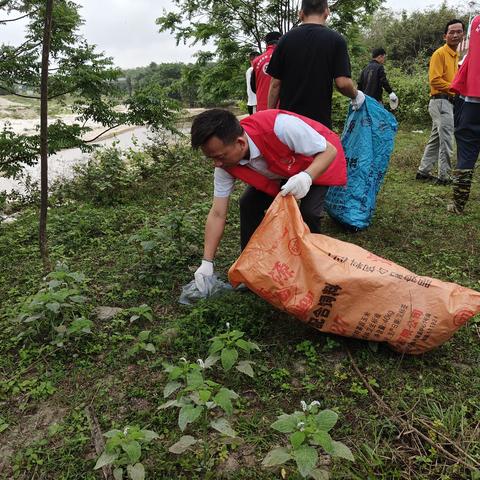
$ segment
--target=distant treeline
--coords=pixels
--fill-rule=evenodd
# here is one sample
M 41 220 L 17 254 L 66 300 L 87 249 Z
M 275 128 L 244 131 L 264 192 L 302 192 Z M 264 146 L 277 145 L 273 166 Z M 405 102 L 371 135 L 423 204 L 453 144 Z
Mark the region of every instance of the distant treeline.
M 396 14 L 387 9 L 381 9 L 371 16 L 369 23 L 361 30 L 353 30 L 346 35 L 351 55 L 353 79 L 357 79 L 360 71 L 370 58 L 370 53 L 373 48 L 382 47 L 387 51 L 387 72 L 391 78 L 392 86 L 401 93 L 400 100 L 406 118 L 417 121 L 428 118 L 426 107 L 428 100 L 428 82 L 427 75 L 429 59 L 434 50 L 444 43 L 443 37 L 445 24 L 451 19 L 458 18 L 468 23 L 469 11 L 450 8 L 444 4 L 439 7 L 408 13 L 404 11 Z M 194 64 L 170 63 L 157 64 L 153 62 L 149 66 L 125 70 L 121 87 L 131 94 L 136 88 L 152 82 L 165 88 L 169 97 L 189 107 L 220 105 L 227 103 L 241 102 L 245 100 L 244 72 L 248 67 L 247 55 L 249 50 L 248 46 L 238 46 L 238 51 L 227 60 L 216 61 L 214 56 Z M 402 115 L 402 107 L 398 114 Z
M 119 81 L 122 88 L 131 95 L 135 89 L 154 83 L 164 88 L 169 97 L 180 102 L 183 106 L 190 107 L 209 105 L 209 99 L 202 96 L 201 79 L 205 77 L 207 72 L 213 65 L 207 64 L 203 66 L 195 64 L 173 63 L 164 63 L 158 64 L 152 61 L 149 66 L 123 70 L 124 75 Z

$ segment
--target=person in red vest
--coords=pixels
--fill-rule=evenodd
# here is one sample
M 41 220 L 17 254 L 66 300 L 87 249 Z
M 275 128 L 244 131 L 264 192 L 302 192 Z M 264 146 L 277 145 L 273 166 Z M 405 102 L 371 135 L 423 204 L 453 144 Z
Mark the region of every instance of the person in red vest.
M 252 63 L 253 71 L 251 77 L 251 89 L 256 93 L 257 99 L 257 112 L 267 109 L 268 94 L 271 80 L 271 76 L 266 73 L 266 71 L 275 48 L 282 34 L 279 32 L 270 32 L 265 35 L 266 51 L 254 59 Z
M 479 156 L 480 150 L 480 15 L 474 18 L 470 27 L 470 36 L 468 53 L 464 60 L 451 85 L 451 90 L 457 94 L 454 107 L 454 133 L 457 145 L 457 164 L 453 174 L 453 203 L 447 206 L 448 211 L 457 214 L 462 214 L 469 197 L 475 164 Z
M 300 209 L 303 219 L 313 233 L 319 233 L 325 195 L 329 185 L 346 185 L 346 161 L 339 137 L 319 122 L 288 111 L 273 109 L 258 112 L 239 121 L 232 112 L 221 109 L 210 109 L 195 117 L 191 129 L 191 144 L 193 149 L 201 149 L 205 156 L 213 161 L 214 171 L 214 200 L 206 221 L 203 259 L 194 276 L 198 291 L 207 292 L 205 278 L 213 275 L 214 269 L 213 262 L 224 231 L 227 215 L 229 198 L 234 188 L 235 180 L 240 179 L 249 185 L 240 199 L 240 231 L 241 249 L 245 248 L 251 236 L 263 219 L 265 212 L 279 192 L 283 195 L 291 194 L 301 200 Z

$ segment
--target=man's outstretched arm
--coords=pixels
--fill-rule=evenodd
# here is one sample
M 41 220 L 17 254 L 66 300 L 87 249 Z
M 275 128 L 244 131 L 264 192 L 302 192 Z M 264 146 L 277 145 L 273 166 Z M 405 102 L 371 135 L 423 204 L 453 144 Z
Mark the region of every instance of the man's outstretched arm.
M 205 226 L 204 249 L 203 260 L 213 261 L 219 245 L 224 232 L 228 209 L 229 197 L 214 197 L 213 203 L 208 215 Z

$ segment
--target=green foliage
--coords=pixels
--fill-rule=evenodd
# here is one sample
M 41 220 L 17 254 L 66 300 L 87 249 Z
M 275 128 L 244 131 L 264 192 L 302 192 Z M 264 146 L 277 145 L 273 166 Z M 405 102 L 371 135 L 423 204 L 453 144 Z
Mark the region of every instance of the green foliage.
M 177 119 L 177 113 L 179 106 L 177 102 L 171 99 L 163 88 L 155 83 L 151 83 L 141 88 L 137 89 L 131 97 L 124 102 L 128 109 L 126 113 L 119 113 L 115 120 L 117 125 L 119 124 L 140 125 L 145 124 L 154 130 L 166 129 L 176 133 L 175 123 Z
M 176 83 L 180 80 L 184 66 L 182 63 L 165 63 L 159 64 L 152 62 L 147 66 L 124 70 L 123 74 L 126 78 L 125 84 L 120 84 L 120 87 L 126 90 L 130 95 L 138 89 L 146 86 L 155 84 L 162 88 L 165 93 L 167 93 L 168 97 L 177 100 L 182 100 L 181 92 L 176 87 Z
M 128 356 L 135 356 L 140 352 L 145 351 L 151 353 L 157 353 L 154 345 L 151 341 L 151 330 L 144 330 L 139 333 L 136 340 L 134 344 L 128 351 Z
M 392 67 L 387 64 L 386 71 L 388 79 L 394 91 L 397 95 L 399 99 L 399 106 L 394 112 L 396 119 L 406 126 L 411 127 L 411 126 L 422 127 L 429 124 L 431 120 L 428 112 L 429 94 L 428 76 L 427 69 L 421 65 L 411 66 L 409 74 L 396 67 Z M 336 132 L 341 133 L 343 129 L 349 110 L 349 99 L 335 91 L 332 100 L 332 120 L 333 128 Z M 388 108 L 388 99 L 384 91 L 385 99 L 384 97 L 385 108 Z
M 145 477 L 145 467 L 138 461 L 141 459 L 143 446 L 158 438 L 158 434 L 153 431 L 140 428 L 136 426 L 126 426 L 123 431 L 119 430 L 111 430 L 104 434 L 107 439 L 104 451 L 97 460 L 94 469 L 96 470 L 108 465 L 114 466 L 113 475 L 116 480 L 121 480 L 128 477 L 132 480 L 143 480 Z M 128 475 L 124 478 L 125 473 Z
M 98 148 L 86 163 L 74 165 L 74 178 L 52 184 L 52 204 L 61 204 L 67 201 L 78 200 L 96 205 L 112 206 L 124 203 L 132 199 L 139 199 L 150 196 L 169 188 L 174 189 L 184 182 L 198 183 L 198 178 L 191 178 L 188 170 L 194 166 L 184 161 L 183 154 L 190 150 L 183 146 L 172 147 L 160 132 L 152 132 L 152 143 L 146 144 L 144 151 L 133 148 L 122 149 L 116 141 L 110 147 Z M 200 224 L 201 216 L 209 206 L 193 202 L 188 215 L 195 217 Z M 178 175 L 165 182 L 165 177 L 174 168 Z M 200 165 L 194 164 L 198 171 L 197 175 L 203 175 L 205 169 Z
M 222 410 L 228 415 L 232 415 L 233 411 L 232 400 L 239 397 L 233 390 L 225 388 L 221 384 L 205 378 L 204 371 L 212 365 L 200 360 L 196 363 L 190 363 L 181 358 L 177 365 L 165 364 L 165 370 L 168 374 L 168 382 L 165 386 L 163 394 L 166 399 L 177 391 L 176 398 L 163 404 L 158 408 L 163 409 L 174 407 L 179 408 L 178 423 L 179 428 L 183 432 L 187 426 L 213 410 L 218 408 Z M 210 424 L 212 428 L 225 435 L 235 437 L 235 433 L 226 419 L 219 422 L 218 416 L 214 416 Z
M 375 15 L 367 30 L 365 37 L 365 43 L 369 54 L 375 48 L 381 46 L 386 49 L 388 58 L 405 72 L 415 72 L 418 65 L 426 69 L 430 57 L 435 50 L 444 44 L 443 36 L 446 23 L 453 18 L 457 18 L 467 23 L 468 13 L 465 6 L 454 8 L 450 7 L 443 3 L 437 8 L 431 7 L 422 11 L 418 10 L 408 13 L 404 10 L 399 14 L 394 14 L 391 10 L 385 9 Z
M 323 451 L 334 457 L 339 457 L 354 461 L 353 455 L 348 447 L 342 443 L 332 439 L 329 432 L 336 424 L 338 416 L 333 410 L 319 410 L 319 402 L 315 401 L 308 405 L 302 400 L 302 412 L 296 411 L 292 414 L 283 414 L 270 426 L 275 430 L 288 435 L 289 443 L 288 447 L 275 448 L 269 452 L 262 462 L 263 466 L 268 467 L 276 466 L 294 460 L 301 476 L 315 479 L 328 478 L 328 471 L 316 467 L 319 459 L 317 450 L 320 446 Z
M 478 424 L 480 420 L 478 319 L 468 322 L 444 345 L 422 356 L 399 355 L 380 343 L 375 353 L 361 340 L 346 340 L 321 333 L 277 310 L 251 292 L 233 292 L 186 307 L 178 305 L 179 286 L 190 280 L 196 261 L 179 268 L 183 259 L 171 258 L 161 282 L 150 286 L 138 280 L 138 257 L 128 238 L 146 224 L 153 226 L 166 213 L 189 211 L 200 227 L 210 204 L 211 180 L 207 166 L 183 145 L 173 148 L 156 142 L 147 152 L 127 158 L 137 180 L 114 208 L 68 198 L 68 203 L 54 197 L 50 226 L 52 258 L 65 258 L 73 271 L 82 271 L 89 277 L 88 292 L 92 304 L 123 307 L 123 312 L 109 321 L 95 322 L 95 334 L 84 337 L 80 348 L 57 349 L 42 337 L 17 338 L 21 325 L 11 322 L 19 301 L 37 292 L 42 278 L 37 252 L 36 209 L 25 207 L 14 223 L 0 224 L 0 369 L 2 378 L 0 426 L 9 425 L 0 435 L 0 442 L 14 452 L 2 460 L 5 478 L 31 478 L 93 480 L 102 475 L 89 460 L 95 455 L 85 405 L 91 406 L 104 430 L 135 424 L 158 432 L 160 438 L 141 451 L 147 477 L 171 479 L 196 479 L 229 475 L 235 480 L 301 478 L 296 459 L 307 469 L 315 457 L 306 447 L 279 469 L 262 469 L 259 462 L 274 446 L 287 447 L 287 455 L 302 437 L 293 431 L 284 435 L 269 427 L 281 412 L 291 413 L 305 395 L 337 408 L 343 419 L 327 434 L 351 446 L 356 462 L 331 459 L 321 446 L 307 445 L 317 450 L 316 478 L 324 478 L 321 463 L 333 479 L 400 479 L 410 472 L 422 480 L 471 478 L 467 467 L 443 455 L 441 451 L 402 433 L 371 397 L 356 391 L 364 387 L 343 348 L 339 348 L 331 342 L 347 345 L 358 367 L 396 415 L 409 419 L 429 438 L 466 462 L 479 461 Z M 448 216 L 444 207 L 451 195 L 450 188 L 415 183 L 414 174 L 429 134 L 399 130 L 386 179 L 379 196 L 374 221 L 369 229 L 351 236 L 326 217 L 322 227 L 326 235 L 356 244 L 416 272 L 479 290 L 480 260 L 478 182 L 472 184 L 472 200 L 462 218 Z M 203 372 L 203 377 L 238 393 L 239 397 L 231 400 L 233 415 L 228 417 L 221 407 L 206 411 L 182 433 L 178 427 L 179 408 L 158 409 L 163 388 L 170 381 L 159 367 L 164 361 L 174 364 L 179 356 L 207 359 L 210 338 L 223 334 L 226 321 L 263 348 L 255 357 L 255 378 L 237 373 L 235 366 L 225 372 L 219 362 Z M 238 254 L 238 190 L 232 199 L 232 207 L 217 264 L 220 271 L 226 271 Z M 145 343 L 153 343 L 157 351 L 154 355 L 141 351 L 133 359 L 125 353 L 137 341 L 140 330 L 151 332 Z M 130 307 L 150 306 L 160 321 L 142 317 L 130 324 Z M 216 432 L 227 428 L 226 419 L 240 439 Z M 472 459 L 457 450 L 445 437 L 461 447 Z M 174 401 L 181 387 L 164 400 Z
M 92 321 L 88 319 L 89 309 L 85 295 L 85 276 L 77 272 L 70 272 L 65 265 L 58 264 L 55 271 L 48 274 L 40 290 L 32 296 L 28 297 L 19 305 L 17 321 L 25 328 L 20 332 L 19 336 L 38 337 L 42 338 L 50 336 L 54 344 L 62 347 L 67 339 L 78 337 L 86 333 L 91 333 Z
M 0 434 L 4 431 L 9 427 L 9 423 L 2 417 L 0 417 Z
M 349 111 L 350 99 L 342 95 L 338 91 L 334 90 L 332 98 L 332 126 L 333 130 L 339 134 L 341 134 L 343 130 L 346 119 Z
M 236 0 L 226 3 L 218 0 L 212 1 L 174 0 L 177 11 L 165 11 L 156 21 L 161 31 L 169 31 L 175 34 L 177 42 L 206 45 L 207 41 L 214 45 L 214 52 L 202 52 L 198 54 L 198 64 L 209 68 L 195 71 L 195 66 L 190 69 L 198 83 L 198 98 L 203 105 L 210 106 L 244 98 L 245 85 L 244 72 L 248 66 L 246 61 L 249 51 L 262 51 L 264 35 L 270 31 L 279 31 L 285 33 L 298 23 L 299 4 L 294 0 L 283 0 L 246 2 Z M 350 30 L 359 30 L 351 25 L 360 24 L 380 5 L 381 1 L 347 0 L 331 5 L 332 17 L 331 25 L 342 33 L 346 33 Z
M 154 281 L 158 278 L 164 278 L 168 270 L 174 267 L 180 268 L 184 267 L 199 254 L 198 245 L 198 239 L 203 235 L 203 218 L 195 215 L 203 205 L 196 204 L 188 211 L 179 213 L 175 212 L 168 213 L 160 217 L 156 227 L 144 227 L 128 240 L 136 245 L 142 255 L 145 269 L 141 271 L 140 277 L 148 281 Z
M 147 304 L 143 304 L 137 307 L 131 307 L 126 311 L 127 315 L 131 315 L 129 319 L 130 323 L 134 322 L 138 320 L 153 321 L 153 312 L 151 308 Z
M 240 397 L 233 391 L 212 380 L 205 377 L 206 370 L 211 368 L 221 359 L 224 370 L 229 371 L 237 361 L 238 357 L 237 348 L 249 353 L 254 350 L 259 350 L 257 345 L 242 338 L 245 333 L 237 331 L 230 331 L 227 323 L 228 332 L 213 338 L 209 351 L 210 355 L 205 361 L 198 359 L 196 363 L 190 363 L 182 357 L 177 365 L 165 364 L 165 370 L 168 374 L 168 381 L 164 388 L 163 395 L 165 399 L 176 393 L 175 399 L 167 401 L 158 408 L 163 409 L 174 407 L 179 408 L 178 422 L 179 428 L 183 432 L 188 425 L 209 414 L 211 418 L 209 426 L 226 437 L 236 437 L 237 435 L 226 418 L 211 412 L 220 408 L 226 415 L 230 416 L 234 413 L 232 401 Z M 181 437 L 175 444 L 170 447 L 169 451 L 178 454 L 183 453 L 198 441 L 194 437 L 187 435 Z M 252 361 L 241 361 L 235 368 L 253 378 Z
M 89 45 L 77 31 L 83 22 L 79 14 L 79 5 L 69 0 L 55 0 L 53 11 L 50 55 L 55 61 L 55 69 L 49 72 L 48 85 L 49 100 L 68 97 L 72 112 L 77 115 L 73 124 L 67 125 L 61 121 L 51 122 L 48 126 L 48 155 L 52 154 L 61 149 L 78 147 L 83 151 L 92 150 L 88 140 L 84 140 L 84 134 L 91 129 L 84 125 L 89 121 L 97 122 L 109 129 L 124 124 L 136 125 L 146 124 L 154 128 L 164 127 L 173 130 L 177 105 L 167 94 L 164 88 L 154 83 L 140 86 L 126 102 L 126 111 L 115 108 L 121 103 L 123 94 L 116 81 L 122 72 L 113 66 L 112 60 L 95 51 L 95 46 Z M 14 95 L 23 96 L 17 91 L 20 87 L 32 92 L 27 96 L 39 100 L 42 41 L 37 40 L 42 38 L 45 12 L 45 2 L 38 0 L 20 0 L 16 2 L 0 2 L 0 14 L 4 15 L 8 12 L 22 13 L 28 20 L 26 29 L 25 42 L 18 46 L 4 44 L 0 45 L 0 88 Z M 39 153 L 39 132 L 33 135 L 17 134 L 6 124 L 0 133 L 0 174 L 11 177 L 20 172 L 23 166 L 36 164 Z
M 97 151 L 92 155 L 85 164 L 77 164 L 74 168 L 75 175 L 70 190 L 74 189 L 76 197 L 89 199 L 93 204 L 110 205 L 114 205 L 123 201 L 125 197 L 125 192 L 132 187 L 135 179 L 126 162 L 125 153 L 118 147 L 118 143 Z
M 388 68 L 388 74 L 389 82 L 399 98 L 399 105 L 395 113 L 397 119 L 407 125 L 412 126 L 420 126 L 427 125 L 432 121 L 428 112 L 429 94 L 428 75 L 425 69 L 418 65 L 418 68 L 412 68 L 410 74 L 402 73 L 398 68 Z
M 228 371 L 234 366 L 239 371 L 251 377 L 255 376 L 252 366 L 254 362 L 247 360 L 238 361 L 239 357 L 239 351 L 248 354 L 255 350 L 260 352 L 260 349 L 256 343 L 244 339 L 244 332 L 236 330 L 231 331 L 227 322 L 227 332 L 221 334 L 211 339 L 211 344 L 209 350 L 209 356 L 206 361 L 210 364 L 215 364 L 219 359 L 224 370 Z
M 17 378 L 13 378 L 6 381 L 0 382 L 0 399 L 3 400 L 20 395 L 24 398 L 24 401 L 35 400 L 45 400 L 57 391 L 52 382 L 48 380 L 43 380 L 37 377 L 34 377 L 29 379 L 21 380 Z M 0 421 L 0 431 L 2 429 Z

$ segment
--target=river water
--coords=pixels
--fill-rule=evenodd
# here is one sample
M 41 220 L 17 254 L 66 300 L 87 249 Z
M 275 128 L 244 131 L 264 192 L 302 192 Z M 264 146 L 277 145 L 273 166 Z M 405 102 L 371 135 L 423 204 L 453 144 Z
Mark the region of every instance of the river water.
M 85 163 L 93 153 L 82 153 L 80 149 L 67 149 L 61 151 L 54 155 L 49 156 L 48 165 L 48 174 L 49 182 L 63 178 L 71 178 L 73 174 L 73 167 L 78 164 Z M 126 131 L 114 134 L 106 139 L 95 142 L 95 145 L 106 147 L 112 145 L 115 141 L 119 142 L 119 147 L 126 148 L 141 149 L 143 144 L 149 142 L 150 132 L 147 127 L 135 127 Z M 8 193 L 15 191 L 21 193 L 25 193 L 25 186 L 23 181 L 0 177 L 0 192 L 4 191 Z M 176 127 L 181 133 L 189 134 L 192 117 L 205 109 L 202 108 L 186 109 L 186 115 L 180 119 Z M 33 182 L 40 181 L 40 161 L 36 165 L 23 168 L 23 176 L 29 176 Z M 175 140 L 176 137 L 170 133 L 165 132 L 165 138 Z M 243 117 L 238 110 L 232 109 L 239 119 Z
M 77 164 L 85 163 L 92 153 L 82 153 L 79 148 L 63 150 L 49 157 L 48 168 L 48 176 L 50 182 L 63 177 L 68 178 L 72 176 L 73 172 L 73 166 Z M 136 127 L 95 143 L 100 146 L 109 146 L 115 141 L 119 141 L 119 146 L 123 148 L 141 148 L 142 144 L 148 141 L 149 132 L 146 127 Z M 25 188 L 22 182 L 14 179 L 0 177 L 0 191 L 6 191 L 8 194 L 14 190 L 24 194 Z M 38 164 L 24 168 L 23 173 L 30 176 L 33 181 L 39 181 L 40 177 L 40 162 Z

